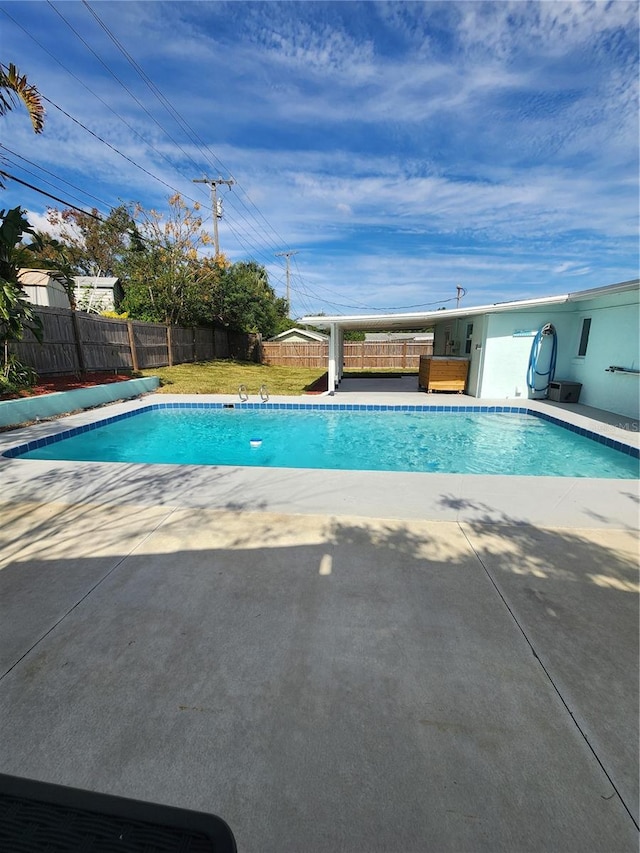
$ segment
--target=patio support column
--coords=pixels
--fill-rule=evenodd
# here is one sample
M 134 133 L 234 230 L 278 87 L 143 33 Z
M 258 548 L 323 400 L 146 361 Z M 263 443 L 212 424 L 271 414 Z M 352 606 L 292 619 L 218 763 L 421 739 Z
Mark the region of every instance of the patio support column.
M 338 329 L 335 324 L 331 324 L 329 328 L 328 365 L 328 393 L 333 397 L 337 383 L 337 349 Z

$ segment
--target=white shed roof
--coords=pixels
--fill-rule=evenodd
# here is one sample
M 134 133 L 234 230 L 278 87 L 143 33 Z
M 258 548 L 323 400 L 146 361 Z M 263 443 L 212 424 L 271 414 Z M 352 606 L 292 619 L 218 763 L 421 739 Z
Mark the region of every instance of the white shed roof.
M 95 276 L 73 276 L 77 287 L 86 287 L 104 289 L 112 289 L 119 280 L 119 277 Z

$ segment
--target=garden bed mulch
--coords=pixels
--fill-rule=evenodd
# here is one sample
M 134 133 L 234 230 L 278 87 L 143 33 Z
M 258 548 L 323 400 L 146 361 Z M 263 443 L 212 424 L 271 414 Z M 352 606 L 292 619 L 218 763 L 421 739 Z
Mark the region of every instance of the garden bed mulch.
M 46 377 L 39 377 L 35 385 L 18 393 L 6 394 L 0 394 L 0 400 L 8 400 L 41 395 L 57 392 L 73 390 L 100 385 L 129 380 L 133 377 L 129 374 L 121 374 L 110 372 L 93 372 L 82 376 L 74 375 L 65 375 Z

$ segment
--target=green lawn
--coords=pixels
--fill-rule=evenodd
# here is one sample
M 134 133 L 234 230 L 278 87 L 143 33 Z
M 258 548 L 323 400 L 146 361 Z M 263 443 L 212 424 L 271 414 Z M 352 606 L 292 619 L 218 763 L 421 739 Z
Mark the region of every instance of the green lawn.
M 257 395 L 261 386 L 266 385 L 269 395 L 301 395 L 325 374 L 325 370 L 316 368 L 300 368 L 264 365 L 226 360 L 216 360 L 211 362 L 187 363 L 176 366 L 141 370 L 138 375 L 147 376 L 159 376 L 161 383 L 159 393 L 184 394 L 237 394 L 240 385 L 245 385 L 250 396 Z

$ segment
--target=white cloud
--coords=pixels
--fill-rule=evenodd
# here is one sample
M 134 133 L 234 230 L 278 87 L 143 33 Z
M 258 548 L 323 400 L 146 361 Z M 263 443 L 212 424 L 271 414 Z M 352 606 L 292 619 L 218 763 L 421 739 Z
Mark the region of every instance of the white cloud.
M 171 141 L 64 27 L 53 27 L 56 16 L 43 4 L 16 4 L 15 16 L 31 17 L 36 36 L 114 109 L 112 113 L 14 27 L 11 32 L 18 62 L 51 98 L 151 174 L 208 205 L 207 188 L 191 183 L 203 174 L 231 173 L 239 182 L 225 198 L 225 217 L 220 224 L 221 245 L 234 259 L 254 252 L 281 277 L 283 267 L 272 255 L 287 246 L 304 247 L 298 262 L 318 294 L 323 283 L 334 285 L 343 299 L 386 304 L 421 302 L 433 281 L 452 289 L 457 276 L 483 294 L 523 286 L 539 287 L 569 278 L 627 277 L 637 226 L 637 11 L 636 3 L 366 3 L 362 5 L 252 4 L 102 3 L 95 8 L 219 159 L 211 157 L 170 118 L 94 23 L 90 41 L 176 141 Z M 13 149 L 110 204 L 139 199 L 147 206 L 160 206 L 171 191 L 49 106 L 45 135 L 35 138 L 21 113 L 2 119 Z M 62 11 L 80 30 L 90 18 L 81 4 L 63 4 Z M 60 182 L 51 191 L 71 201 L 77 191 Z M 6 198 L 21 198 L 12 186 Z M 120 116 L 144 138 L 136 137 Z

